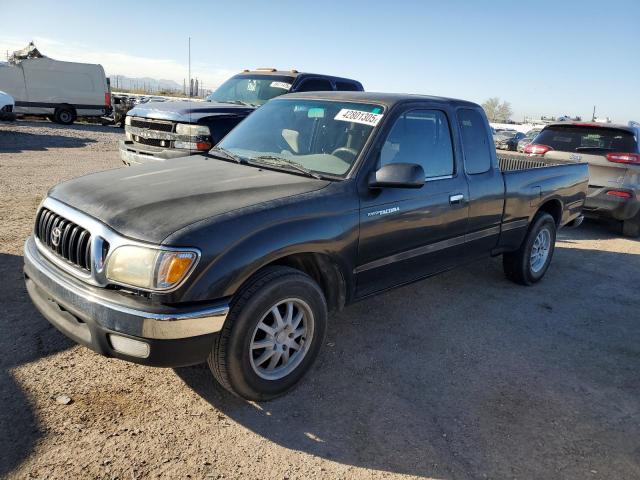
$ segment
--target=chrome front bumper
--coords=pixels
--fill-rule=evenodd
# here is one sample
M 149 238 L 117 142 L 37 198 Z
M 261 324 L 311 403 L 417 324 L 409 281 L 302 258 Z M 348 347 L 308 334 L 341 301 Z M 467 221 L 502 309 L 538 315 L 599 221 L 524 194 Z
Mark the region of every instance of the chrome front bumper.
M 73 340 L 105 355 L 123 358 L 140 363 L 162 366 L 177 366 L 198 363 L 205 360 L 213 340 L 212 334 L 221 331 L 229 310 L 228 303 L 211 304 L 204 307 L 176 307 L 154 304 L 144 298 L 85 284 L 55 266 L 39 252 L 33 237 L 28 237 L 24 251 L 24 271 L 27 290 L 35 306 L 53 325 Z M 114 334 L 142 341 L 150 345 L 150 355 L 143 359 L 130 358 L 114 349 L 108 338 Z
M 162 162 L 169 159 L 188 157 L 189 155 L 204 152 L 194 152 L 186 150 L 171 148 L 163 148 L 147 146 L 142 146 L 129 140 L 121 140 L 119 143 L 119 152 L 121 160 L 125 165 L 132 166 L 153 163 Z

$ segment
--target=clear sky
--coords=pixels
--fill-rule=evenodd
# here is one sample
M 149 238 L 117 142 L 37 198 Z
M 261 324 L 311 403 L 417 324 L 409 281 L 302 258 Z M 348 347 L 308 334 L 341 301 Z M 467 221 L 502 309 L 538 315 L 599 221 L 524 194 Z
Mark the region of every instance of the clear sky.
M 515 121 L 526 115 L 579 115 L 588 120 L 594 104 L 598 114 L 622 123 L 632 119 L 640 121 L 640 0 L 526 1 L 455 0 L 425 1 L 396 0 L 385 2 L 341 0 L 299 1 L 119 1 L 97 2 L 60 0 L 56 2 L 0 0 L 0 52 L 12 51 L 34 40 L 44 54 L 58 59 L 101 63 L 108 74 L 171 79 L 181 82 L 187 75 L 187 37 L 192 36 L 192 74 L 201 78 L 207 88 L 216 86 L 226 77 L 242 69 L 266 66 L 341 75 L 359 79 L 367 90 L 431 94 L 468 99 L 479 103 L 494 95 L 512 103 Z

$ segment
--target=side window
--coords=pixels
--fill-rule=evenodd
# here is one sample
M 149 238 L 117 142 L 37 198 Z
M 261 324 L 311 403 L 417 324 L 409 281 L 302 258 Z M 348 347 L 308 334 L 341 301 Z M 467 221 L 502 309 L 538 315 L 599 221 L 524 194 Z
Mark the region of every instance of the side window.
M 336 81 L 336 90 L 339 91 L 361 91 L 361 90 L 358 85 L 352 82 L 340 81 Z
M 469 109 L 459 109 L 457 115 L 463 147 L 465 167 L 468 174 L 477 174 L 484 173 L 490 170 L 491 166 L 491 147 L 489 143 L 489 136 L 482 116 L 479 112 Z
M 296 89 L 297 92 L 324 91 L 332 91 L 333 89 L 331 84 L 328 80 L 316 78 L 311 78 L 313 79 L 304 80 L 299 88 Z
M 380 166 L 392 163 L 418 163 L 424 168 L 426 178 L 438 177 L 452 175 L 454 171 L 454 162 L 451 137 L 449 126 L 446 116 L 443 112 L 436 110 L 413 110 L 403 114 L 396 120 L 383 145 L 380 157 Z

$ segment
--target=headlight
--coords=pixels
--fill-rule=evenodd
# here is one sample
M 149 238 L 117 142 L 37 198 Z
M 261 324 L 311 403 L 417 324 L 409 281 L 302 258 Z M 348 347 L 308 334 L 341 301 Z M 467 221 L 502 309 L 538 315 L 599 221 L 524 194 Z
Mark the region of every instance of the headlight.
M 131 125 L 131 121 L 132 117 L 128 115 L 125 118 L 125 125 L 129 126 Z
M 209 136 L 210 132 L 209 128 L 203 125 L 195 125 L 179 123 L 176 126 L 176 133 L 180 135 L 193 136 Z
M 197 254 L 192 251 L 176 251 L 150 248 L 138 246 L 128 245 L 117 247 L 110 256 L 107 263 L 106 275 L 109 280 L 131 286 L 151 290 L 167 290 L 179 284 L 192 270 L 197 260 Z

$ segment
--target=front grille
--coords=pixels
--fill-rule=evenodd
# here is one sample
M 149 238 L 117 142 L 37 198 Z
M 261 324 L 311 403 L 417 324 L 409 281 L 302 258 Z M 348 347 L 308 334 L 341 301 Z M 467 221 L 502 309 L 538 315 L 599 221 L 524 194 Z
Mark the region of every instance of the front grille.
M 171 140 L 165 140 L 149 138 L 145 138 L 141 136 L 134 135 L 134 140 L 138 143 L 149 146 L 160 147 L 171 147 Z
M 174 123 L 169 121 L 161 121 L 145 119 L 134 117 L 131 120 L 131 126 L 133 127 L 142 128 L 155 131 L 167 132 L 169 133 L 174 132 Z
M 58 256 L 77 267 L 86 271 L 91 271 L 91 235 L 89 231 L 46 208 L 42 208 L 36 217 L 35 234 L 42 244 Z

